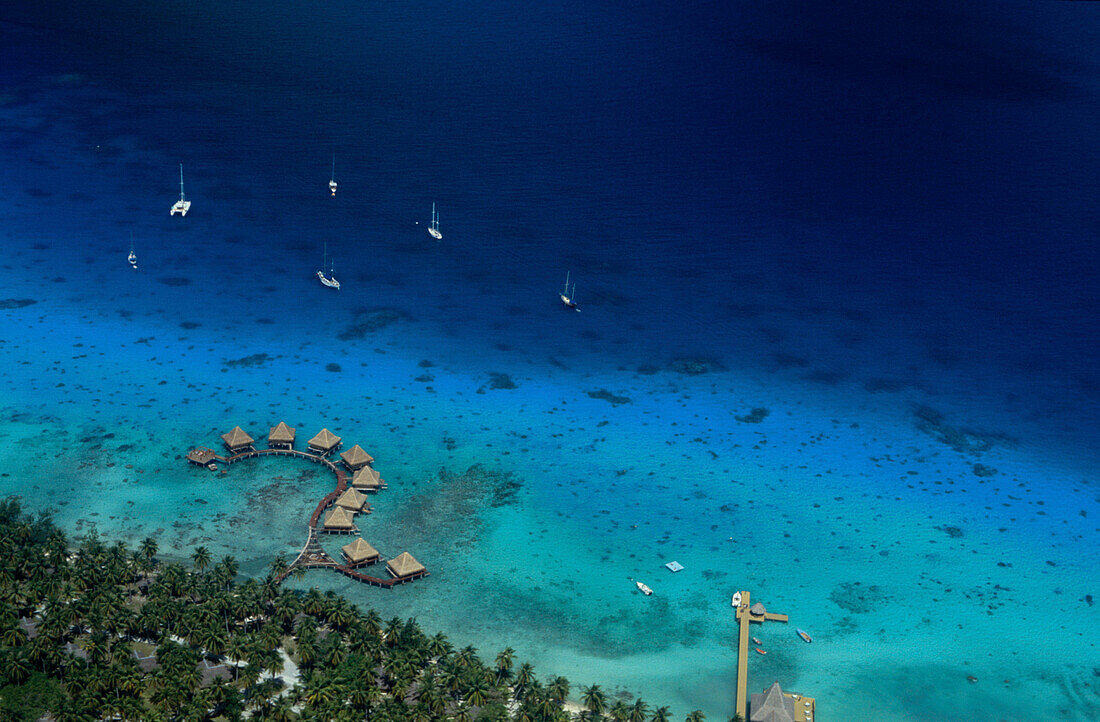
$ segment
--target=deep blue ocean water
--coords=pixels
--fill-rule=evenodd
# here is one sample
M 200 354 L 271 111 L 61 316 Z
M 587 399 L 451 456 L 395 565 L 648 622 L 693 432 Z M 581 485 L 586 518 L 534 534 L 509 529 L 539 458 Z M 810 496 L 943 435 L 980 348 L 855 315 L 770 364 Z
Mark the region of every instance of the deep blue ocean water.
M 433 574 L 389 594 L 314 572 L 305 581 L 443 631 L 489 658 L 508 643 L 540 670 L 721 720 L 732 714 L 736 664 L 731 592 L 744 588 L 815 636 L 806 646 L 787 628 L 760 630 L 770 654 L 750 661 L 750 688 L 772 683 L 819 698 L 819 720 L 1090 720 L 1097 710 L 1097 482 L 1100 217 L 1100 21 L 1091 3 L 750 4 L 468 3 L 23 3 L 0 7 L 0 404 L 0 492 L 53 511 L 74 537 L 95 528 L 136 541 L 154 533 L 167 554 L 185 557 L 201 542 L 259 575 L 277 552 L 293 554 L 303 541 L 302 520 L 331 482 L 309 466 L 265 461 L 218 477 L 186 467 L 180 455 L 240 423 L 256 437 L 283 419 L 308 438 L 323 425 L 370 450 L 389 485 L 361 529 L 386 555 L 410 549 Z M 314 277 L 326 243 L 343 290 L 323 289 Z M 192 210 L 186 218 L 169 217 L 182 161 Z M 582 313 L 563 310 L 556 295 L 569 270 Z M 433 201 L 440 208 L 442 242 L 425 233 Z M 132 233 L 141 270 L 125 264 Z M 334 151 L 338 194 L 326 192 Z M 674 558 L 687 568 L 672 576 L 661 565 Z M 632 578 L 656 589 L 644 599 Z

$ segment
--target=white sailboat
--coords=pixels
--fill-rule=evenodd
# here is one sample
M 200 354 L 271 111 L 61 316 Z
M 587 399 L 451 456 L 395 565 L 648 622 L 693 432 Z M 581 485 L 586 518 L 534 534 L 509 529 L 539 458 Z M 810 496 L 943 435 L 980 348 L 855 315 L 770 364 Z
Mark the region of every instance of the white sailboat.
M 437 240 L 442 240 L 442 235 L 439 229 L 439 221 L 434 202 L 433 201 L 432 216 L 432 220 L 428 230 L 430 235 Z
M 569 283 L 570 274 L 568 271 L 564 287 L 559 296 L 563 304 L 568 308 L 579 312 L 580 310 L 578 305 L 575 301 L 575 282 L 571 290 Z
M 328 185 L 329 188 L 333 197 L 336 195 L 337 185 L 338 185 L 334 178 L 335 158 L 335 152 L 333 155 L 332 170 L 332 174 L 331 179 Z
M 127 259 L 133 269 L 137 270 L 138 268 L 136 255 L 134 249 L 132 233 L 131 232 L 130 247 L 129 254 Z
M 340 283 L 335 279 L 331 259 L 328 259 L 327 254 L 327 241 L 324 247 L 324 251 L 322 269 L 317 271 L 316 275 L 324 286 L 340 290 Z M 326 261 L 330 264 L 330 270 L 327 278 L 324 272 L 323 267 Z
M 180 163 L 180 184 L 181 188 L 180 199 L 171 208 L 170 215 L 174 215 L 177 213 L 185 217 L 190 208 L 191 202 L 186 200 L 184 192 L 183 172 L 182 163 Z

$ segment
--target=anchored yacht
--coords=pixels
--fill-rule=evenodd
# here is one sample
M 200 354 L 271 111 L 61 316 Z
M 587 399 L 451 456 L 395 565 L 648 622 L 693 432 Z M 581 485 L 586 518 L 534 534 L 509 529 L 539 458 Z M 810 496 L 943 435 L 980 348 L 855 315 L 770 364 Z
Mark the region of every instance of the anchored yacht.
M 172 207 L 169 215 L 174 215 L 178 213 L 182 216 L 186 216 L 191 206 L 191 202 L 185 199 L 182 162 L 180 163 L 180 198 Z

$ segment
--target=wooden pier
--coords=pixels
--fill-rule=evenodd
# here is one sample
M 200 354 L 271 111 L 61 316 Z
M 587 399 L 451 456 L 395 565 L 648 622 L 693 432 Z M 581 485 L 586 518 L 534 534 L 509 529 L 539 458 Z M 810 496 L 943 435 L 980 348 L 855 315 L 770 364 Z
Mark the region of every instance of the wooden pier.
M 292 448 L 293 430 L 289 430 L 291 442 L 282 442 L 276 447 L 258 450 L 250 446 L 229 456 L 222 456 L 207 447 L 198 447 L 189 452 L 186 457 L 189 462 L 212 469 L 217 469 L 217 464 L 223 464 L 227 467 L 239 461 L 266 456 L 286 456 L 302 458 L 326 466 L 335 476 L 336 488 L 321 499 L 309 518 L 307 541 L 295 559 L 275 580 L 279 584 L 297 568 L 331 568 L 353 579 L 374 586 L 388 588 L 426 576 L 428 572 L 418 563 L 414 573 L 387 579 L 360 573 L 351 565 L 339 563 L 326 553 L 320 543 L 319 532 L 334 533 L 320 526 L 322 516 L 348 489 L 348 473 L 326 456 L 339 447 L 339 437 L 333 437 L 337 441 L 331 448 L 311 453 L 299 451 Z M 359 513 L 371 514 L 372 509 L 367 501 Z M 363 466 L 374 460 L 359 448 L 359 453 L 368 460 L 359 465 Z M 338 532 L 356 534 L 360 531 L 354 525 L 349 529 Z M 379 488 L 386 488 L 385 484 L 379 479 Z M 396 575 L 402 572 L 390 570 L 392 574 Z
M 748 720 L 748 694 L 747 690 L 748 678 L 748 655 L 750 647 L 750 623 L 762 623 L 766 621 L 773 621 L 787 623 L 788 615 L 765 612 L 761 614 L 755 614 L 751 613 L 750 592 L 741 590 L 741 605 L 736 608 L 736 617 L 739 623 L 738 662 L 736 702 L 736 713 Z

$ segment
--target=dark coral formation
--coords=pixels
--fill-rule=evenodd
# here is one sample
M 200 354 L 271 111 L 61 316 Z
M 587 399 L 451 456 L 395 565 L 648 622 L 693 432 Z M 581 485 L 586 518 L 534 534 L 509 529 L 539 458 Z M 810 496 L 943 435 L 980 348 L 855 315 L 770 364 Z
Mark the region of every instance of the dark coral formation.
M 498 389 L 509 390 L 517 388 L 517 386 L 508 374 L 494 372 L 490 372 L 490 389 Z
M 980 432 L 947 424 L 944 415 L 937 410 L 922 404 L 915 411 L 917 429 L 961 453 L 978 454 L 987 451 L 997 443 L 1012 444 L 1016 442 L 1006 435 Z
M 342 371 L 342 369 L 340 365 L 331 361 L 330 363 L 326 364 L 325 370 L 334 373 L 338 373 Z
M 717 360 L 710 358 L 680 358 L 672 360 L 669 364 L 669 370 L 679 374 L 695 376 L 713 372 L 725 371 L 725 367 Z
M 864 614 L 872 611 L 881 604 L 886 597 L 884 591 L 876 585 L 863 586 L 860 581 L 842 583 L 836 586 L 830 595 L 830 599 L 840 607 L 854 614 Z
M 0 310 L 18 309 L 35 304 L 38 301 L 31 299 L 21 299 L 9 298 L 0 300 Z
M 631 403 L 631 399 L 628 397 L 615 395 L 605 389 L 598 389 L 600 390 L 587 392 L 587 395 L 591 398 L 599 400 L 603 400 L 608 402 L 615 406 L 623 404 Z
M 239 359 L 231 360 L 226 360 L 222 365 L 228 368 L 248 368 L 261 366 L 269 361 L 274 360 L 267 353 L 257 353 Z
M 338 339 L 342 341 L 348 341 L 361 339 L 372 333 L 376 332 L 398 321 L 409 319 L 408 314 L 401 310 L 389 308 L 381 308 L 369 310 L 356 310 L 356 321 L 338 334 Z
M 764 407 L 757 407 L 752 409 L 748 415 L 739 415 L 735 416 L 736 420 L 743 423 L 761 423 L 770 413 L 768 409 Z

